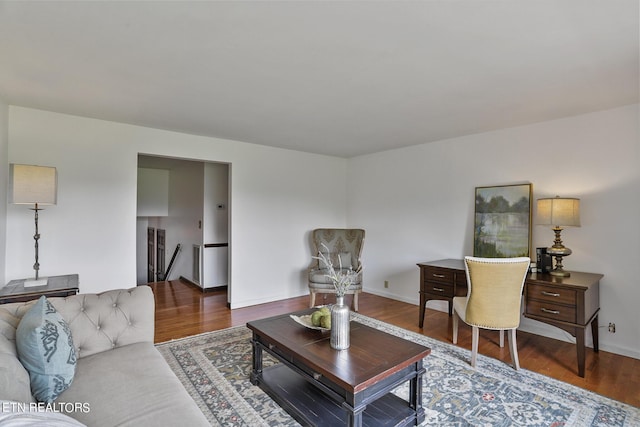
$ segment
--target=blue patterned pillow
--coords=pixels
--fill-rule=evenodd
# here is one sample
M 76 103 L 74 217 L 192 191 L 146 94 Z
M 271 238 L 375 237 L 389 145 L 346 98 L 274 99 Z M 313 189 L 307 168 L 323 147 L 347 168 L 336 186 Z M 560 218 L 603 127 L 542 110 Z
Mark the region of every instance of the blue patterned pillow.
M 51 403 L 65 390 L 70 386 L 75 373 L 76 361 L 76 354 L 69 326 L 46 298 L 42 296 L 25 314 L 21 320 L 16 331 L 16 343 L 19 360 L 29 373 L 32 393 L 37 401 Z

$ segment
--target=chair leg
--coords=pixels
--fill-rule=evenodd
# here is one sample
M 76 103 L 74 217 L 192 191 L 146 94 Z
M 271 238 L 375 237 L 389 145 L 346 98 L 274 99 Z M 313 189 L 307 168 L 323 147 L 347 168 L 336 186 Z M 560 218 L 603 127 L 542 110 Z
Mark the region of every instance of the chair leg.
M 479 328 L 476 326 L 472 326 L 472 349 L 471 362 L 471 366 L 475 368 L 476 367 L 476 363 L 478 350 L 479 332 Z
M 499 330 L 499 344 L 502 349 L 504 346 L 504 330 Z
M 518 354 L 517 350 L 516 333 L 516 329 L 511 329 L 509 333 L 509 348 L 511 355 L 512 360 L 514 364 L 515 369 L 518 370 L 520 369 Z
M 458 339 L 458 335 L 459 317 L 456 311 L 454 309 L 453 312 L 453 324 L 452 328 L 453 330 L 453 335 L 452 340 L 453 344 L 457 344 Z
M 310 293 L 310 308 L 312 308 L 316 305 L 315 304 L 316 293 L 312 291 Z
M 353 301 L 354 309 L 357 313 L 358 309 L 358 292 L 355 292 L 353 295 Z

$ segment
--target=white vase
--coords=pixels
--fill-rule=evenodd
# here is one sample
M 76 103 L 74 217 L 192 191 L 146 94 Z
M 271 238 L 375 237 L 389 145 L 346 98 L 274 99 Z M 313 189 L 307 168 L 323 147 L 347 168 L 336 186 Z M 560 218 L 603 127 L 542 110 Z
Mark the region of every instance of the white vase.
M 348 306 L 344 304 L 344 296 L 336 297 L 336 303 L 331 310 L 331 327 L 330 344 L 333 349 L 340 350 L 347 349 L 350 345 L 350 311 Z

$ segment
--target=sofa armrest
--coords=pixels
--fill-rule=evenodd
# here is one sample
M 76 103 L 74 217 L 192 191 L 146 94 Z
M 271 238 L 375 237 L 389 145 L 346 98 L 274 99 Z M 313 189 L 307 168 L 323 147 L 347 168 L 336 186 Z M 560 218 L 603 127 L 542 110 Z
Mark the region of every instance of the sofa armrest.
M 97 294 L 79 294 L 62 298 L 58 297 L 48 298 L 70 327 L 78 358 L 86 357 L 93 354 L 134 343 L 154 341 L 154 327 L 155 305 L 153 293 L 149 286 L 139 286 L 131 289 L 112 290 Z

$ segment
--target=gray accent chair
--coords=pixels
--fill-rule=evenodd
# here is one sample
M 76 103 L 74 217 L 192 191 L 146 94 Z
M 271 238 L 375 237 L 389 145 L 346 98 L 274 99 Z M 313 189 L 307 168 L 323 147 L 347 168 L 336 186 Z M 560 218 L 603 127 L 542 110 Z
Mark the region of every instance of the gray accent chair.
M 320 251 L 329 259 L 337 271 L 341 262 L 344 270 L 352 269 L 357 270 L 362 267 L 361 258 L 365 235 L 365 231 L 361 229 L 344 229 L 322 228 L 313 230 L 312 235 L 312 256 L 317 257 Z M 310 298 L 310 307 L 314 307 L 316 302 L 316 294 L 331 294 L 336 294 L 332 281 L 326 276 L 327 272 L 326 266 L 321 266 L 318 259 L 312 257 L 312 262 L 308 270 Z M 348 294 L 353 294 L 353 309 L 358 312 L 358 294 L 362 292 L 362 272 L 360 272 L 355 283 L 351 285 Z

